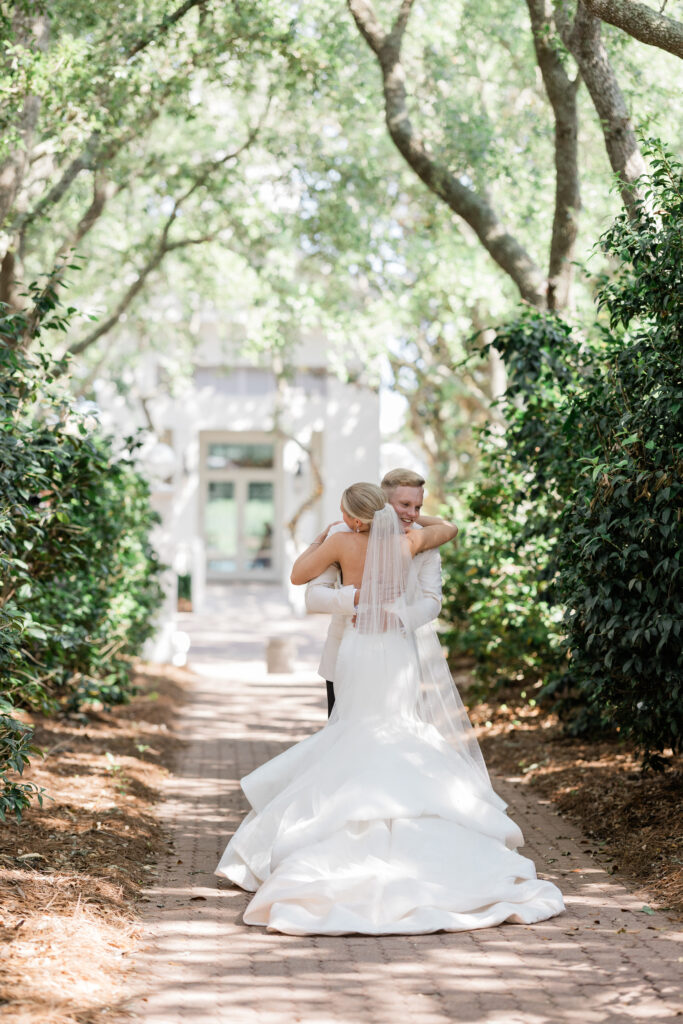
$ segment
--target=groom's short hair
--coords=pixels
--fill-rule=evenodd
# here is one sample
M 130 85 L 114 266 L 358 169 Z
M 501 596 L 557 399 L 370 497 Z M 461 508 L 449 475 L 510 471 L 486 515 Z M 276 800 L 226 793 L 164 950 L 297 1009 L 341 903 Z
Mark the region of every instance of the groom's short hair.
M 404 468 L 398 468 L 388 472 L 381 481 L 381 486 L 385 493 L 389 498 L 397 487 L 404 486 L 419 488 L 424 487 L 425 483 L 424 478 L 412 470 Z

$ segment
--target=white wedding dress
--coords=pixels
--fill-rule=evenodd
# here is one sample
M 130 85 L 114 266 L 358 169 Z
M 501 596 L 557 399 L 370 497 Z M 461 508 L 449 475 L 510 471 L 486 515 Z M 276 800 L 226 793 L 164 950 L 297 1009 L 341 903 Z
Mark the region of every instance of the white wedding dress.
M 256 769 L 241 781 L 251 809 L 226 848 L 215 873 L 255 893 L 243 917 L 246 924 L 259 925 L 288 934 L 408 934 L 475 929 L 505 922 L 534 923 L 562 912 L 562 895 L 553 883 L 537 879 L 533 862 L 515 851 L 524 841 L 519 828 L 505 815 L 505 803 L 493 791 L 478 751 L 471 757 L 473 734 L 447 737 L 434 726 L 420 696 L 426 675 L 415 635 L 399 631 L 363 632 L 349 624 L 340 647 L 335 683 L 336 705 L 331 719 L 323 729 Z

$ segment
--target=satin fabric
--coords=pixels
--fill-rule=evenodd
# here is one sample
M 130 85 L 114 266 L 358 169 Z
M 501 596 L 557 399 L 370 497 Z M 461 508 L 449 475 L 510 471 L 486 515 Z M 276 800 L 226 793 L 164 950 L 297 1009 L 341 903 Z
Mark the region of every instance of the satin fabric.
M 289 934 L 408 934 L 475 929 L 505 922 L 532 923 L 549 918 L 565 909 L 557 886 L 537 878 L 533 862 L 516 851 L 523 842 L 522 833 L 505 812 L 506 804 L 435 729 L 417 718 L 418 669 L 413 639 L 396 634 L 360 635 L 348 626 L 340 647 L 335 684 L 337 702 L 331 719 L 321 731 L 297 744 L 242 779 L 242 788 L 252 808 L 224 852 L 215 873 L 254 893 L 243 921 Z

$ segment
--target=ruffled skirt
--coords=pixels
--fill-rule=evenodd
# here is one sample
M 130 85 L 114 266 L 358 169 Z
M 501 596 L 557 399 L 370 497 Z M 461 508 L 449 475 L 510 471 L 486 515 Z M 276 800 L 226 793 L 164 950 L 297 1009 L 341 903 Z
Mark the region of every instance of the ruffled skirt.
M 503 800 L 473 775 L 465 760 L 431 727 L 414 716 L 416 679 L 412 644 L 400 636 L 359 637 L 348 633 L 339 652 L 336 713 L 325 728 L 260 767 L 241 781 L 251 809 L 225 850 L 215 873 L 254 893 L 243 921 L 290 934 L 400 934 L 476 929 L 505 922 L 534 923 L 563 911 L 562 895 L 553 883 L 537 879 L 533 862 L 516 851 L 524 840 L 518 827 L 507 817 Z

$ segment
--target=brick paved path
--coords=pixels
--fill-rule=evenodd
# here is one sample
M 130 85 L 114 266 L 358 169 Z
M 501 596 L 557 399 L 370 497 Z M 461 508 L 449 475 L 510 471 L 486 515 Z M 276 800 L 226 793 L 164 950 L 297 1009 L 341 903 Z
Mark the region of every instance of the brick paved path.
M 642 913 L 643 902 L 602 871 L 585 851 L 590 844 L 522 783 L 494 780 L 526 838 L 525 853 L 535 860 L 539 873 L 555 881 L 566 895 L 567 914 L 534 926 L 507 925 L 472 932 L 408 937 L 289 937 L 242 925 L 241 916 L 249 897 L 211 874 L 224 846 L 246 810 L 238 782 L 241 776 L 324 723 L 324 686 L 312 670 L 323 619 L 292 620 L 270 590 L 264 602 L 276 622 L 274 631 L 297 635 L 302 658 L 292 676 L 266 675 L 262 639 L 255 631 L 264 609 L 263 595 L 249 589 L 231 609 L 230 616 L 185 623 L 193 637 L 192 664 L 199 672 L 193 697 L 184 714 L 185 744 L 162 811 L 173 836 L 173 845 L 145 904 L 146 947 L 136 960 L 131 1005 L 133 1019 L 148 1024 L 375 1024 L 469 1022 L 505 1024 L 596 1024 L 639 1021 L 682 1022 L 683 942 L 675 924 L 664 915 Z M 225 637 L 224 621 L 231 621 L 230 635 Z

